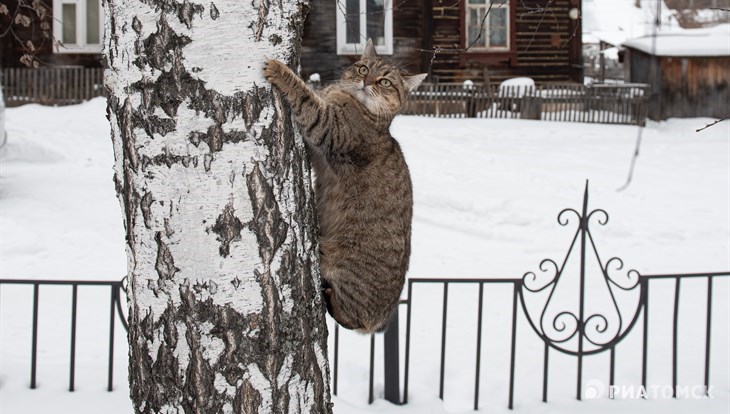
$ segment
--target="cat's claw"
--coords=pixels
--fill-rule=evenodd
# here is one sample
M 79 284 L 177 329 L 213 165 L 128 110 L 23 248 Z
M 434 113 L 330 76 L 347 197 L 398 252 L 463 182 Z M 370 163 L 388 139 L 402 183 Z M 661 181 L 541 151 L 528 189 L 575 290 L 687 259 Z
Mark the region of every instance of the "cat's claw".
M 275 80 L 280 78 L 287 68 L 283 63 L 279 61 L 274 59 L 270 59 L 264 63 L 263 73 L 266 80 L 273 84 Z

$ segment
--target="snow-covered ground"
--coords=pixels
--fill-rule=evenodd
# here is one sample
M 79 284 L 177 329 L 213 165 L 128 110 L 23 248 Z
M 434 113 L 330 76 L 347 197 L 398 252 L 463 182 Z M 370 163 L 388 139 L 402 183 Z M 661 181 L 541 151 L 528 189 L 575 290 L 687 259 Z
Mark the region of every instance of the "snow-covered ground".
M 579 209 L 586 178 L 590 181 L 590 208 L 603 208 L 611 215 L 607 226 L 594 225 L 593 234 L 603 259 L 619 255 L 628 267 L 649 273 L 729 271 L 730 267 L 730 122 L 723 122 L 696 134 L 710 119 L 687 119 L 647 124 L 632 184 L 622 192 L 616 190 L 625 183 L 638 129 L 634 127 L 494 119 L 439 119 L 399 117 L 391 129 L 403 147 L 412 172 L 415 191 L 415 213 L 410 277 L 520 278 L 526 271 L 536 271 L 542 258 L 563 259 L 574 230 L 557 225 L 556 214 L 565 207 Z M 7 110 L 8 145 L 0 161 L 0 278 L 84 279 L 119 280 L 126 272 L 123 226 L 112 180 L 112 151 L 102 98 L 80 105 L 58 108 L 29 105 Z M 119 324 L 115 342 L 115 392 L 106 392 L 109 291 L 91 287 L 80 289 L 76 392 L 68 393 L 70 287 L 41 289 L 38 390 L 29 390 L 32 288 L 3 285 L 0 289 L 0 413 L 131 413 L 126 380 L 126 342 Z M 589 401 L 575 401 L 575 359 L 551 352 L 549 404 L 541 403 L 542 345 L 523 317 L 518 318 L 514 412 L 531 413 L 647 413 L 726 413 L 730 407 L 730 283 L 718 278 L 714 286 L 711 384 L 713 399 L 663 398 L 661 394 L 671 382 L 671 318 L 674 282 L 655 282 L 650 298 L 649 384 L 660 386 L 657 398 L 609 400 L 604 393 Z M 470 413 L 473 401 L 477 290 L 472 286 L 450 286 L 444 402 L 438 399 L 441 298 L 441 286 L 418 287 L 413 296 L 413 329 L 409 404 L 398 408 L 380 399 L 368 407 L 367 396 L 369 338 L 342 332 L 340 346 L 339 396 L 334 399 L 336 413 Z M 508 286 L 485 288 L 480 412 L 507 413 L 511 291 Z M 705 280 L 683 282 L 679 326 L 679 384 L 690 386 L 703 384 Z M 617 347 L 616 383 L 640 385 L 640 327 Z M 608 354 L 585 359 L 584 384 L 601 388 L 608 379 Z M 377 338 L 375 396 L 382 399 L 382 338 Z M 406 331 L 403 311 L 400 331 Z

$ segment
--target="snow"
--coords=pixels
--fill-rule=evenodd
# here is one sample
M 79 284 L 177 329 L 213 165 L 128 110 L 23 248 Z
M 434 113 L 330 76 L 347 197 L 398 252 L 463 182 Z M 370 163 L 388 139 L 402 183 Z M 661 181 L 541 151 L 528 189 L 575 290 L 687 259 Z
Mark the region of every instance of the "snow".
M 502 82 L 499 87 L 499 96 L 508 96 L 512 95 L 517 97 L 521 97 L 525 95 L 529 90 L 533 90 L 535 88 L 535 84 L 534 80 L 528 77 L 517 77 L 509 79 Z
M 617 46 L 629 39 L 651 34 L 654 30 L 653 26 L 656 19 L 656 10 L 657 0 L 641 0 L 641 7 L 636 8 L 636 0 L 583 0 L 583 26 L 584 41 L 601 40 Z M 660 21 L 663 27 L 679 27 L 678 23 L 674 20 L 672 11 L 662 4 Z
M 730 24 L 722 24 L 710 28 L 678 30 L 658 33 L 657 36 L 649 35 L 629 40 L 623 43 L 623 47 L 629 47 L 658 56 L 684 56 L 703 57 L 730 56 Z
M 413 250 L 409 277 L 520 278 L 526 271 L 537 271 L 542 258 L 563 259 L 574 230 L 556 224 L 557 213 L 567 207 L 579 209 L 586 178 L 590 181 L 590 208 L 604 208 L 611 217 L 607 225 L 591 228 L 602 258 L 621 257 L 627 267 L 646 274 L 730 270 L 730 123 L 725 121 L 696 134 L 710 119 L 676 119 L 647 125 L 633 180 L 625 191 L 616 191 L 625 182 L 638 131 L 637 127 L 498 119 L 446 119 L 398 117 L 391 129 L 403 148 L 412 173 L 415 191 Z M 29 105 L 5 110 L 9 141 L 0 162 L 0 271 L 1 278 L 119 280 L 127 272 L 123 226 L 112 180 L 113 153 L 103 98 L 79 105 L 56 108 Z M 76 392 L 68 393 L 70 286 L 41 288 L 38 390 L 28 390 L 30 367 L 30 332 L 32 287 L 1 285 L 0 300 L 0 413 L 74 413 L 131 413 L 126 380 L 127 344 L 121 325 L 115 326 L 114 392 L 106 392 L 109 308 L 109 290 L 96 287 L 79 288 L 79 311 Z M 713 288 L 712 399 L 683 398 L 675 400 L 661 396 L 671 382 L 671 319 L 674 284 L 670 281 L 651 282 L 649 384 L 658 387 L 658 395 L 644 399 L 606 398 L 607 353 L 584 359 L 584 384 L 598 391 L 598 399 L 575 401 L 575 359 L 551 352 L 549 403 L 541 403 L 542 345 L 524 318 L 518 318 L 515 383 L 515 412 L 544 413 L 726 413 L 730 407 L 730 278 L 717 278 Z M 445 399 L 438 399 L 441 302 L 441 286 L 414 286 L 409 404 L 398 408 L 382 399 L 382 337 L 376 338 L 375 404 L 367 405 L 369 338 L 341 330 L 338 395 L 333 400 L 337 414 L 374 413 L 471 413 L 473 405 L 477 294 L 474 284 L 449 287 Z M 511 286 L 485 287 L 480 412 L 507 413 Z M 705 281 L 683 281 L 679 325 L 679 383 L 688 387 L 703 384 Z M 617 347 L 616 384 L 640 385 L 640 326 Z M 405 333 L 405 312 L 401 313 L 401 333 Z
M 657 0 L 642 0 L 639 8 L 635 6 L 635 0 L 583 0 L 583 42 L 588 43 L 607 42 L 615 46 L 632 47 L 651 54 L 654 49 L 657 56 L 730 56 L 730 24 L 722 24 L 712 27 L 696 29 L 685 29 L 679 26 L 674 11 L 668 8 L 663 0 L 660 13 L 660 26 L 655 28 Z M 714 10 L 701 10 L 702 17 L 717 16 Z M 655 30 L 657 34 L 655 47 L 653 41 Z

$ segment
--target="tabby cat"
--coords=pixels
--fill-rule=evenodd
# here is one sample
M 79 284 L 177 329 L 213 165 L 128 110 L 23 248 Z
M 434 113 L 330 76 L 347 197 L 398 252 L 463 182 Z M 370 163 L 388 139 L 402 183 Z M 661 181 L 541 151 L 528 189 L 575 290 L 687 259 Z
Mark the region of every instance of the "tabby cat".
M 378 56 L 372 43 L 369 39 L 363 57 L 343 73 L 342 79 L 317 94 L 308 88 L 303 81 L 284 64 L 271 59 L 264 66 L 264 77 L 278 89 L 291 105 L 310 152 L 316 179 L 315 192 L 320 231 L 321 269 L 325 299 L 329 313 L 343 327 L 366 333 L 383 331 L 393 310 L 397 305 L 409 263 L 411 246 L 412 188 L 409 172 L 399 144 L 389 133 L 390 122 L 403 106 L 409 92 L 418 86 L 427 74 L 409 76 Z

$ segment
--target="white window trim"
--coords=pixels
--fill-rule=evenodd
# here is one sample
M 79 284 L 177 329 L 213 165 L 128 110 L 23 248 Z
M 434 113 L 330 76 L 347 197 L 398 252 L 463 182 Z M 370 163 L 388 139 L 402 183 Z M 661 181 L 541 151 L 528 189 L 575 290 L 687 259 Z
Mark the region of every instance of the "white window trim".
M 511 17 L 510 2 L 507 2 L 501 5 L 496 5 L 492 6 L 492 11 L 497 8 L 506 9 L 506 46 L 499 46 L 495 47 L 491 46 L 473 46 L 469 51 L 482 52 L 502 52 L 511 50 Z M 465 8 L 464 27 L 465 32 L 466 46 L 470 45 L 473 39 L 469 39 L 469 23 L 470 9 L 474 8 L 478 9 L 480 8 L 489 9 L 489 0 L 487 0 L 486 4 L 471 4 L 466 0 Z M 481 36 L 485 38 L 485 42 L 489 43 L 490 24 L 489 17 L 487 17 L 484 22 L 484 31 Z
M 336 0 L 336 18 L 337 24 L 336 28 L 337 34 L 337 55 L 357 55 L 363 53 L 367 39 L 360 39 L 360 43 L 346 43 L 346 17 L 344 12 L 346 9 L 345 0 Z M 377 54 L 388 55 L 393 55 L 393 0 L 384 0 L 384 25 L 385 45 L 376 45 Z M 361 18 L 360 21 L 360 33 L 367 33 L 367 18 Z M 363 10 L 366 10 L 366 0 L 360 0 L 360 9 L 363 17 L 365 16 Z
M 104 24 L 104 8 L 100 0 L 99 9 L 99 34 L 100 44 L 86 44 L 86 37 L 87 30 L 86 25 L 86 0 L 53 0 L 53 9 L 54 13 L 53 20 L 53 35 L 59 46 L 53 48 L 55 53 L 63 54 L 74 53 L 101 53 L 102 47 Z M 64 44 L 62 41 L 63 32 L 62 9 L 63 4 L 76 4 L 76 37 L 77 43 L 71 44 Z

